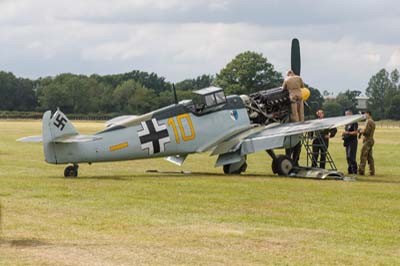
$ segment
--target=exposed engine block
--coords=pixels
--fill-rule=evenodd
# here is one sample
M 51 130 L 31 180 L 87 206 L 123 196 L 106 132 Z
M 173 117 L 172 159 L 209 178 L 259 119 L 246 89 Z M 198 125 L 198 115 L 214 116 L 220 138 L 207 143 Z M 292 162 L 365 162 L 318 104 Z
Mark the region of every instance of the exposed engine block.
M 263 90 L 249 95 L 244 101 L 246 105 L 250 118 L 253 123 L 264 124 L 268 124 L 274 122 L 285 122 L 289 119 L 290 109 L 290 101 L 289 94 L 288 90 L 284 90 L 284 89 L 280 87 L 267 90 Z

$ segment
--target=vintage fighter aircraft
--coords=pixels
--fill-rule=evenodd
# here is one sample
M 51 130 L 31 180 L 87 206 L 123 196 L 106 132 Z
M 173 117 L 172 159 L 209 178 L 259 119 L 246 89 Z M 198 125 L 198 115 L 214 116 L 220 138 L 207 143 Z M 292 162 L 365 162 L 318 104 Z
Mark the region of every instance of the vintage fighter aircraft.
M 249 95 L 232 95 L 225 97 L 223 89 L 216 87 L 210 87 L 194 91 L 192 100 L 184 100 L 171 105 L 140 116 L 126 116 L 118 117 L 107 122 L 105 129 L 92 135 L 81 135 L 75 128 L 62 111 L 58 110 L 54 113 L 48 111 L 44 113 L 42 124 L 42 136 L 25 137 L 18 140 L 24 142 L 43 142 L 45 161 L 52 164 L 72 164 L 65 168 L 64 177 L 78 177 L 78 163 L 89 163 L 164 157 L 169 161 L 178 165 L 182 165 L 187 156 L 194 153 L 207 152 L 218 156 L 215 166 L 222 167 L 225 174 L 240 174 L 247 169 L 246 155 L 264 150 L 273 158 L 272 164 L 273 172 L 282 175 L 288 175 L 293 166 L 291 159 L 283 155 L 276 156 L 272 149 L 294 147 L 299 141 L 303 133 L 341 126 L 363 119 L 362 115 L 346 116 L 292 123 L 288 123 L 289 109 L 288 91 L 278 88 L 262 91 Z M 292 47 L 292 68 L 296 73 L 300 72 L 299 51 L 296 59 L 296 43 Z

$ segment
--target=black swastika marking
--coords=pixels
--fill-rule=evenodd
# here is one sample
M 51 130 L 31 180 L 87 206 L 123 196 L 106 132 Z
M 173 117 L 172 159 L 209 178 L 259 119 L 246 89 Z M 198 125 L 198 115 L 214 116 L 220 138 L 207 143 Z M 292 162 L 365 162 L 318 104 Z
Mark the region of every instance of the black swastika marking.
M 60 114 L 58 114 L 55 120 L 57 120 L 53 123 L 58 129 L 59 127 L 60 131 L 63 131 L 64 128 L 67 122 L 68 122 L 67 119 Z

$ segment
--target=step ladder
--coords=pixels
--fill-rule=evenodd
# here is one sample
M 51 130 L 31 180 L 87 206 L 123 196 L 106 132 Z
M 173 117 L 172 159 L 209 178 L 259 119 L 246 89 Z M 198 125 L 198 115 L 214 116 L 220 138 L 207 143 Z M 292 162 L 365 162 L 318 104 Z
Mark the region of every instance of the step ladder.
M 307 153 L 307 167 L 312 167 L 313 159 L 313 147 L 317 147 L 323 150 L 321 151 L 320 151 L 319 155 L 315 163 L 318 168 L 321 162 L 325 162 L 325 168 L 329 163 L 330 169 L 330 170 L 337 171 L 337 168 L 326 146 L 324 141 L 323 140 L 323 136 L 321 136 L 320 131 L 315 131 L 317 132 L 310 132 L 303 134 L 303 135 L 301 139 L 302 144 L 305 148 Z M 319 144 L 314 144 L 313 146 L 313 140 L 317 138 L 319 140 Z M 321 158 L 324 153 L 325 155 L 325 161 L 321 161 Z

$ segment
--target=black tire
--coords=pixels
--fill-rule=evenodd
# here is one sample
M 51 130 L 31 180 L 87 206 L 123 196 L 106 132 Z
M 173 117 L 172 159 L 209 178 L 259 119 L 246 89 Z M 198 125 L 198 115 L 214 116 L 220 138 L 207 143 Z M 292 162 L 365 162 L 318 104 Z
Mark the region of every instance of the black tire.
M 232 174 L 229 172 L 230 164 L 226 165 L 223 165 L 223 170 L 224 174 Z
M 67 178 L 76 178 L 78 175 L 78 171 L 77 167 L 73 166 L 69 166 L 65 168 L 64 173 L 64 177 Z
M 272 167 L 272 172 L 275 174 L 279 173 L 278 172 L 277 160 L 273 160 L 272 162 L 271 169 Z
M 225 165 L 223 167 L 224 174 L 230 174 L 232 175 L 241 174 L 241 173 L 246 171 L 247 167 L 247 163 L 245 161 L 242 166 L 238 169 L 235 171 L 230 171 L 231 164 Z
M 294 166 L 294 164 L 292 160 L 287 156 L 283 155 L 279 155 L 272 163 L 272 169 L 273 173 L 277 174 L 281 176 L 288 176 L 293 168 Z

